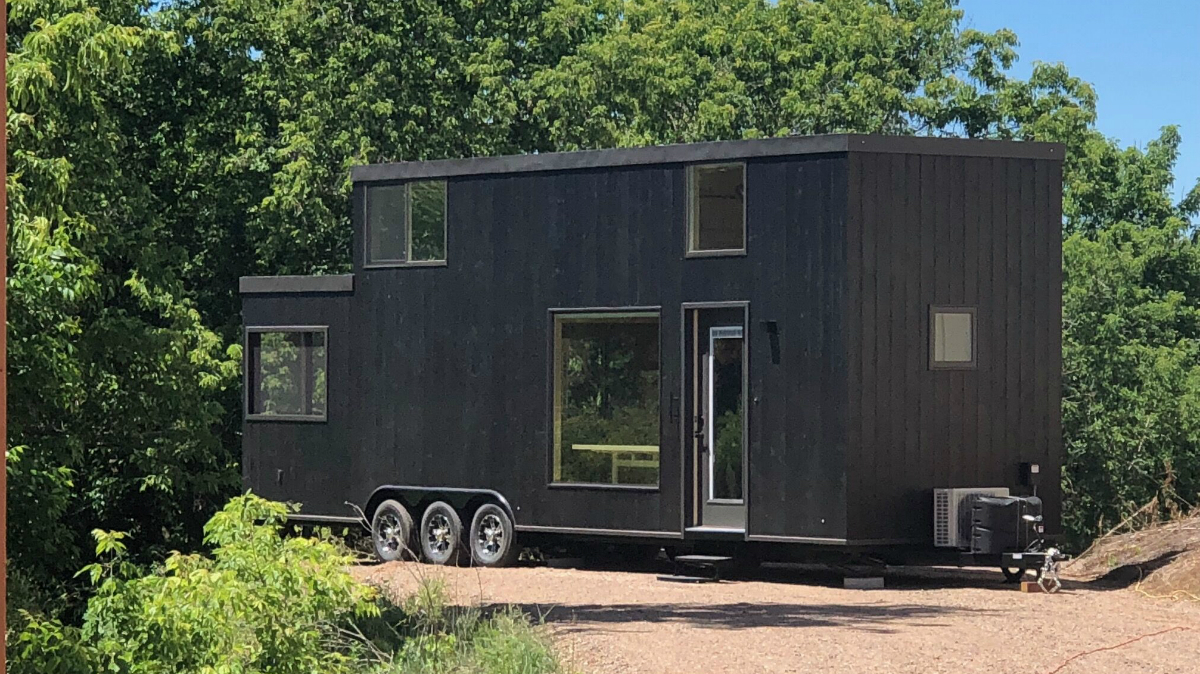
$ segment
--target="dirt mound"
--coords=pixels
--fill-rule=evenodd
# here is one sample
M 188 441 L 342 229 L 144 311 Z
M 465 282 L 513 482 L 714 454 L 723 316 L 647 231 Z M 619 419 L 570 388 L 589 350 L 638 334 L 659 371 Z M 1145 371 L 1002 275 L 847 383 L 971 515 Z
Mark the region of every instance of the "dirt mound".
M 1101 579 L 1139 584 L 1139 589 L 1153 595 L 1173 595 L 1200 600 L 1200 516 L 1194 516 L 1127 533 L 1110 535 L 1099 540 L 1080 557 L 1064 565 L 1063 576 L 1074 580 L 1093 581 Z

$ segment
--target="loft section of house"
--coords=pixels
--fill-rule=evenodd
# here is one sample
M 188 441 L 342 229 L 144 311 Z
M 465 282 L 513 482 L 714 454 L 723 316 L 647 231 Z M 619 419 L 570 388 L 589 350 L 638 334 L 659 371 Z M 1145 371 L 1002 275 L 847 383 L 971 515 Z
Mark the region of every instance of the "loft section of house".
M 362 166 L 353 170 L 353 273 L 339 276 L 242 278 L 246 346 L 244 469 L 246 486 L 268 497 L 301 502 L 303 518 L 344 521 L 359 507 L 401 547 L 425 545 L 426 524 L 454 535 L 443 546 L 470 548 L 480 516 L 512 543 L 557 536 L 665 544 L 680 549 L 738 545 L 767 556 L 814 546 L 955 554 L 996 552 L 975 547 L 974 501 L 982 495 L 1038 496 L 1046 531 L 1056 532 L 1060 510 L 1060 247 L 1062 146 L 1052 144 L 924 138 L 837 135 Z

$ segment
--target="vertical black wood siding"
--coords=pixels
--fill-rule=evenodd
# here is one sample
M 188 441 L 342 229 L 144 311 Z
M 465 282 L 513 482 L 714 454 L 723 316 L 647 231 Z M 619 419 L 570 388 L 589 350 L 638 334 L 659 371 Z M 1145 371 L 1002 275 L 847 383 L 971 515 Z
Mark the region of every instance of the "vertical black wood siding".
M 355 289 L 344 321 L 330 332 L 330 396 L 339 403 L 323 427 L 248 421 L 245 443 L 247 484 L 265 494 L 302 501 L 308 513 L 350 515 L 344 501 L 362 503 L 376 486 L 387 483 L 496 489 L 510 499 L 520 524 L 677 533 L 685 526 L 682 509 L 685 462 L 682 420 L 670 418 L 670 395 L 679 393 L 681 378 L 680 304 L 684 302 L 750 301 L 749 519 L 752 532 L 844 538 L 845 351 L 840 331 L 844 283 L 845 156 L 756 159 L 747 163 L 748 252 L 745 256 L 686 259 L 686 167 L 674 165 L 455 178 L 448 182 L 447 267 L 363 269 L 360 228 L 355 237 Z M 550 486 L 550 309 L 587 307 L 659 307 L 662 399 L 660 486 L 650 490 Z M 293 297 L 249 295 L 244 306 L 246 325 L 317 322 L 329 307 L 301 303 Z M 772 364 L 768 333 L 758 323 L 778 322 L 781 362 Z M 354 192 L 356 224 L 361 224 L 361 184 Z M 278 468 L 288 473 L 283 486 L 271 482 Z
M 1057 528 L 1061 506 L 1059 485 L 1061 453 L 1060 393 L 1061 379 L 1061 164 L 1046 160 L 860 153 L 849 156 L 848 297 L 844 326 L 850 355 L 848 473 L 849 538 L 856 540 L 930 540 L 932 488 L 1008 486 L 1017 492 L 1019 463 L 1036 461 L 1044 467 L 1039 493 L 1046 501 L 1048 523 Z M 977 306 L 977 368 L 967 370 L 930 370 L 928 363 L 930 305 Z
M 343 505 L 356 486 L 351 476 L 343 468 L 351 458 L 350 444 L 345 441 L 354 436 L 353 418 L 356 402 L 355 390 L 361 365 L 352 358 L 348 346 L 352 339 L 350 315 L 351 294 L 305 293 L 281 295 L 251 295 L 243 297 L 243 316 L 246 326 L 327 326 L 328 414 L 325 422 L 256 420 L 244 422 L 242 467 L 245 484 L 257 494 L 271 499 L 304 501 L 306 512 L 342 515 L 353 514 Z

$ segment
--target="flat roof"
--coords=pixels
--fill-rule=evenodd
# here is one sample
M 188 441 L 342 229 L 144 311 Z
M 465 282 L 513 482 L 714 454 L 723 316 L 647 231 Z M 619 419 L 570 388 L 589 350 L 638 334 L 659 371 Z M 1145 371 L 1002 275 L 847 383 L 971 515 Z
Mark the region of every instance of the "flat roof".
M 845 134 L 830 134 L 730 141 L 723 141 L 627 148 L 374 164 L 352 167 L 351 176 L 354 182 L 389 181 L 548 171 L 558 171 L 646 165 L 726 161 L 768 157 L 857 152 L 1063 160 L 1065 147 L 1058 143 L 930 137 Z
M 316 275 L 312 276 L 294 275 L 272 276 L 242 276 L 239 280 L 239 294 L 321 293 L 345 293 L 353 291 L 354 281 L 354 274 L 340 274 L 338 275 Z

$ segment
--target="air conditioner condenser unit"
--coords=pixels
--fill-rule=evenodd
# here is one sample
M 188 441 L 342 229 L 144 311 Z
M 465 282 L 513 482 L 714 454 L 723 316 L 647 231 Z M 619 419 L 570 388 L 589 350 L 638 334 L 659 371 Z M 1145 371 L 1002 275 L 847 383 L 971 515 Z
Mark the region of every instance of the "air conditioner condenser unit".
M 941 547 L 967 549 L 971 548 L 972 534 L 971 518 L 973 500 L 986 496 L 1009 497 L 1010 491 L 1005 487 L 994 487 L 990 488 L 942 488 L 934 489 L 934 546 Z

